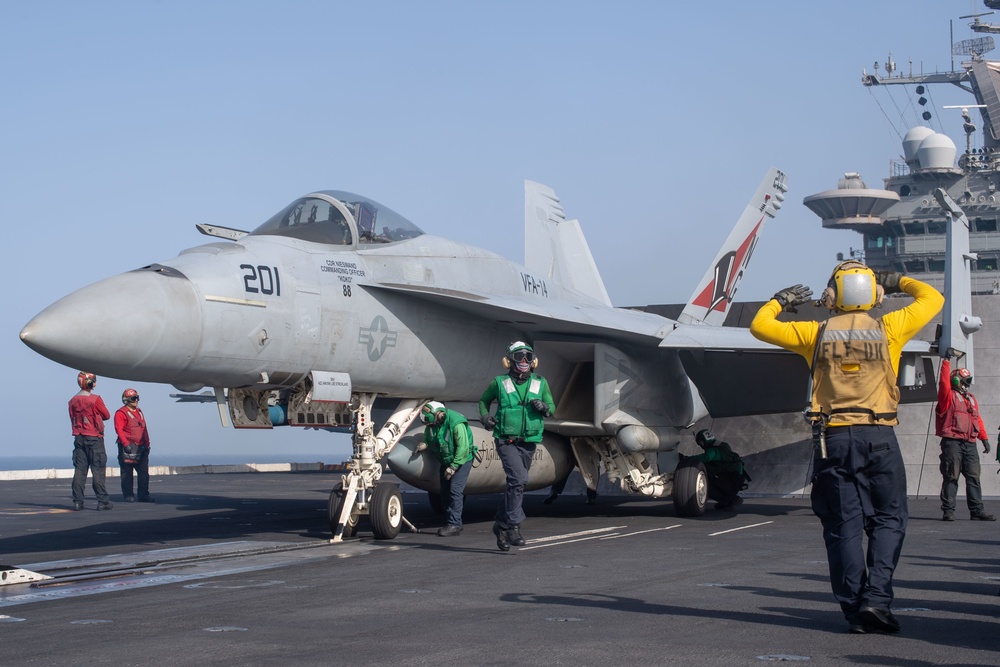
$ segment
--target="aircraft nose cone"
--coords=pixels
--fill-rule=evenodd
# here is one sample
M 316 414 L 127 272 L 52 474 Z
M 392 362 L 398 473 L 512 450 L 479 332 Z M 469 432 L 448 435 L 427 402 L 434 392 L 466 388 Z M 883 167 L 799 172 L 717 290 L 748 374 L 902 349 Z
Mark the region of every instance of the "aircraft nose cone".
M 202 320 L 197 294 L 189 280 L 175 272 L 170 275 L 147 269 L 126 273 L 103 280 L 74 292 L 51 305 L 26 324 L 20 333 L 21 340 L 36 352 L 61 364 L 101 375 L 131 380 L 170 383 L 195 357 L 201 340 Z

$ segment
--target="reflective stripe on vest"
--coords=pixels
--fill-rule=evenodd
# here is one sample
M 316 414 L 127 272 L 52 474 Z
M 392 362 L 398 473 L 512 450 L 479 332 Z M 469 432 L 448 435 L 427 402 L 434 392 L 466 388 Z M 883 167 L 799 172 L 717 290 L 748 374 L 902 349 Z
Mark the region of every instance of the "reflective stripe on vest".
M 886 334 L 880 322 L 863 311 L 838 315 L 831 318 L 821 327 L 816 343 L 816 353 L 812 369 L 813 389 L 809 415 L 817 418 L 821 415 L 832 424 L 869 424 L 896 425 L 899 391 L 891 362 Z

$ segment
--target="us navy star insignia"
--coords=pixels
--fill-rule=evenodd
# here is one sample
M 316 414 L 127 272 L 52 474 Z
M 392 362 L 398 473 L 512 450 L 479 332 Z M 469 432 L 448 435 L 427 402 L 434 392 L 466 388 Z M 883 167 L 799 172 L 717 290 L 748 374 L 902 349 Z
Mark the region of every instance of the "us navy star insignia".
M 387 322 L 383 316 L 379 315 L 374 318 L 368 328 L 361 328 L 359 331 L 359 343 L 366 344 L 368 357 L 372 361 L 376 361 L 384 354 L 387 347 L 394 347 L 396 344 L 397 332 L 389 330 Z

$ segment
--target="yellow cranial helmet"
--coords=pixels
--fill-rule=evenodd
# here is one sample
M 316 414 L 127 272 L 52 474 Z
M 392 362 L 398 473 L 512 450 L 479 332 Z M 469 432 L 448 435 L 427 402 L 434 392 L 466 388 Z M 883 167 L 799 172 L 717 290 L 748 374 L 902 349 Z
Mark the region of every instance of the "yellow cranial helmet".
M 858 261 L 850 260 L 838 264 L 831 276 L 827 286 L 820 298 L 820 302 L 828 309 L 847 312 L 854 311 L 866 311 L 881 303 L 884 293 L 882 286 L 878 285 L 873 270 Z

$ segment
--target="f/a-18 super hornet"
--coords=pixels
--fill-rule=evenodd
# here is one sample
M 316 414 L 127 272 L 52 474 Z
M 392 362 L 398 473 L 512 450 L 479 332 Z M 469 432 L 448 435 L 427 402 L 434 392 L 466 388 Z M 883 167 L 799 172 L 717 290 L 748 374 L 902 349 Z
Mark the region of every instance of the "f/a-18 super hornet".
M 469 415 L 479 453 L 465 491 L 470 494 L 500 492 L 506 482 L 489 433 L 479 427 L 477 402 L 512 340 L 531 343 L 557 403 L 531 469 L 528 489 L 543 488 L 565 478 L 576 465 L 588 486 L 596 488 L 600 470 L 626 490 L 652 497 L 672 497 L 680 515 L 700 515 L 707 501 L 707 480 L 702 464 L 679 465 L 678 446 L 685 431 L 702 418 L 800 410 L 805 390 L 777 381 L 761 392 L 761 377 L 780 378 L 783 369 L 802 374 L 795 357 L 755 340 L 746 329 L 721 326 L 767 219 L 774 217 L 786 195 L 786 175 L 771 168 L 678 319 L 612 306 L 578 221 L 566 219 L 553 189 L 526 181 L 524 266 L 485 250 L 428 234 L 383 204 L 347 191 L 318 191 L 297 199 L 251 232 L 200 224 L 200 232 L 221 239 L 83 288 L 47 307 L 23 328 L 20 338 L 35 351 L 63 365 L 119 379 L 170 384 L 187 393 L 210 387 L 223 418 L 238 428 L 268 428 L 283 425 L 344 430 L 352 434 L 353 453 L 348 472 L 330 495 L 329 520 L 336 541 L 353 534 L 366 514 L 376 538 L 395 538 L 404 519 L 398 486 L 380 479 L 386 462 L 399 478 L 436 496 L 439 482 L 428 452 L 415 452 L 417 436 L 405 436 L 424 402 L 435 399 Z M 144 295 L 128 309 L 117 308 L 121 293 Z M 116 312 L 116 318 L 92 318 L 93 312 Z M 769 373 L 747 372 L 767 366 Z

